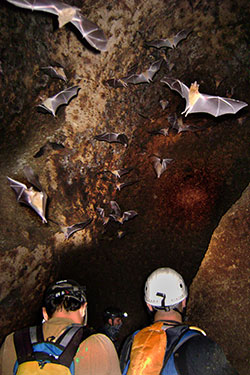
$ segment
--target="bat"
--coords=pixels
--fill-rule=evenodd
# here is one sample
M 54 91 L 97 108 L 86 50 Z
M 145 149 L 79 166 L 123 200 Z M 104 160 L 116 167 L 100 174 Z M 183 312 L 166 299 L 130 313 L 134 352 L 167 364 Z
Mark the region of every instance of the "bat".
M 159 59 L 161 60 L 157 60 L 150 65 L 149 69 L 139 74 L 136 74 L 132 72 L 131 74 L 121 79 L 126 85 L 129 84 L 149 83 L 153 81 L 152 80 L 155 74 L 157 73 L 161 66 L 163 59 Z
M 159 135 L 168 136 L 169 134 L 169 128 L 161 128 L 161 129 L 149 131 L 148 132 L 153 135 Z
M 92 218 L 90 218 L 83 222 L 77 223 L 70 226 L 64 226 L 51 219 L 48 220 L 58 225 L 63 233 L 64 233 L 65 238 L 68 239 L 76 232 L 82 230 L 88 225 L 92 222 Z
M 37 158 L 38 158 L 42 156 L 47 151 L 51 150 L 51 149 L 55 150 L 59 150 L 65 148 L 62 144 L 54 142 L 52 142 L 48 141 L 45 145 L 41 147 L 39 151 L 32 157 Z
M 183 83 L 177 79 L 172 78 L 168 77 L 164 77 L 161 81 L 169 86 L 173 90 L 177 91 L 186 101 L 186 108 L 182 113 L 186 116 L 190 113 L 196 113 L 201 112 L 208 113 L 216 117 L 226 114 L 235 114 L 244 107 L 248 105 L 247 103 L 234 99 L 215 96 L 199 93 L 199 85 L 195 82 L 191 84 L 190 89 Z
M 178 134 L 182 132 L 183 132 L 189 131 L 194 132 L 202 129 L 191 125 L 184 125 L 183 120 L 181 116 L 177 117 L 176 113 L 175 113 L 168 116 L 168 122 L 169 122 L 171 126 L 169 130 L 170 130 L 174 129 L 177 133 Z
M 122 224 L 126 221 L 133 218 L 139 214 L 135 211 L 133 210 L 125 211 L 121 216 L 121 210 L 117 202 L 115 201 L 110 201 L 110 204 L 111 208 L 114 212 L 114 214 L 109 214 L 110 217 L 114 219 L 113 220 Z
M 105 216 L 105 212 L 103 208 L 99 207 L 96 208 L 96 209 L 103 222 L 103 225 L 105 225 L 109 222 L 110 218 L 109 216 Z
M 167 100 L 162 99 L 161 101 L 160 99 L 160 104 L 162 109 L 165 110 L 169 103 L 169 101 Z
M 110 173 L 112 173 L 116 178 L 120 178 L 124 175 L 128 174 L 133 168 L 120 168 L 122 169 L 115 170 L 111 170 Z
M 154 47 L 158 49 L 163 48 L 176 48 L 178 43 L 182 40 L 187 38 L 187 37 L 191 32 L 193 30 L 189 29 L 186 29 L 188 30 L 183 29 L 174 36 L 166 39 L 161 39 L 155 40 L 148 42 L 145 43 L 145 45 L 150 47 Z
M 60 79 L 64 81 L 65 83 L 67 80 L 67 78 L 62 67 L 50 66 L 46 66 L 48 67 L 41 67 L 41 70 L 43 70 L 45 74 L 49 75 L 50 77 Z
M 126 148 L 128 145 L 128 139 L 126 135 L 122 133 L 117 133 L 113 132 L 109 133 L 105 132 L 105 133 L 95 136 L 94 138 L 99 141 L 105 141 L 109 143 L 120 143 L 124 145 Z
M 37 106 L 40 111 L 45 113 L 49 112 L 51 114 L 55 117 L 57 109 L 62 105 L 67 105 L 73 97 L 77 95 L 80 88 L 79 86 L 72 86 L 58 93 L 52 97 L 47 98 L 46 100 Z
M 109 79 L 105 81 L 104 80 L 104 84 L 114 88 L 125 87 L 127 87 L 127 84 L 121 79 L 111 78 L 113 79 Z
M 122 182 L 124 183 L 117 182 L 116 185 L 116 189 L 120 191 L 121 189 L 127 186 L 133 185 L 135 183 L 139 181 L 129 181 L 127 182 Z
M 152 164 L 156 174 L 157 178 L 161 178 L 160 177 L 167 168 L 168 165 L 173 162 L 173 159 L 163 158 L 165 159 L 160 158 L 156 156 L 152 156 L 151 159 Z
M 126 234 L 126 232 L 121 230 L 118 230 L 117 232 L 117 236 L 119 239 L 123 238 Z
M 11 188 L 13 189 L 16 195 L 18 202 L 25 204 L 33 209 L 41 218 L 43 223 L 48 223 L 45 216 L 47 199 L 47 195 L 42 188 L 37 175 L 35 175 L 31 167 L 25 167 L 24 171 L 27 179 L 33 186 L 29 188 L 24 184 L 8 177 L 7 178 Z M 33 188 L 34 185 L 38 190 L 38 191 Z
M 69 5 L 57 0 L 6 0 L 10 3 L 14 5 L 19 7 L 37 11 L 42 11 L 54 14 L 58 17 L 59 28 L 63 27 L 68 22 L 72 23 L 80 32 L 82 37 L 86 39 L 89 44 L 96 49 L 104 52 L 107 48 L 107 40 L 103 32 L 97 25 L 86 18 L 82 16 L 79 8 Z

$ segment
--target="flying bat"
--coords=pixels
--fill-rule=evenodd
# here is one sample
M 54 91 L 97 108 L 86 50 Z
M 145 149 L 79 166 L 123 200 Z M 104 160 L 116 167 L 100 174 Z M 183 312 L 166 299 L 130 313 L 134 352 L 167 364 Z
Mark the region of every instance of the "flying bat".
M 64 233 L 65 238 L 67 239 L 71 236 L 76 232 L 82 230 L 88 225 L 92 222 L 92 218 L 90 218 L 83 222 L 77 223 L 70 226 L 64 226 L 51 219 L 48 220 L 58 225 L 63 233 Z
M 121 224 L 122 224 L 126 221 L 133 218 L 139 214 L 136 211 L 132 210 L 126 211 L 122 214 L 121 215 L 121 210 L 117 202 L 115 201 L 110 201 L 110 205 L 112 210 L 114 213 L 115 214 L 109 214 L 110 217 L 114 219 L 114 221 L 118 222 Z
M 116 189 L 120 191 L 122 189 L 127 186 L 133 185 L 135 183 L 139 181 L 128 181 L 126 182 L 121 182 L 123 183 L 117 182 L 116 185 Z
M 177 132 L 177 134 L 181 133 L 182 132 L 186 132 L 188 131 L 195 132 L 199 130 L 201 130 L 201 128 L 196 127 L 192 125 L 184 125 L 183 120 L 183 119 L 180 115 L 179 118 L 175 112 L 174 114 L 170 114 L 168 117 L 168 122 L 169 122 L 171 126 L 169 129 L 169 131 L 173 129 Z
M 48 223 L 45 216 L 47 199 L 47 195 L 42 188 L 37 175 L 35 175 L 33 171 L 30 167 L 26 167 L 24 171 L 26 175 L 27 180 L 33 185 L 29 188 L 24 184 L 8 177 L 7 178 L 9 182 L 10 186 L 14 191 L 16 195 L 18 203 L 23 203 L 32 208 L 41 218 L 43 223 Z M 39 190 L 36 190 L 32 187 L 34 186 Z
M 62 67 L 52 66 L 49 66 L 45 67 L 41 67 L 41 70 L 43 70 L 45 74 L 49 75 L 50 77 L 60 79 L 64 81 L 65 83 L 67 80 L 67 78 Z
M 52 142 L 48 141 L 46 144 L 41 147 L 37 153 L 32 157 L 37 158 L 38 158 L 42 156 L 46 151 L 53 150 L 59 150 L 65 148 L 61 143 Z
M 124 81 L 126 85 L 129 84 L 149 83 L 151 82 L 155 74 L 157 73 L 161 66 L 163 59 L 159 59 L 161 60 L 157 60 L 150 65 L 149 69 L 139 74 L 137 74 L 133 72 L 127 76 L 120 79 L 123 83 Z
M 159 102 L 161 106 L 162 109 L 165 110 L 169 103 L 169 101 L 165 99 L 161 99 L 163 100 L 159 100 L 161 101 Z
M 163 159 L 156 156 L 152 156 L 151 159 L 152 164 L 156 174 L 157 178 L 161 178 L 160 177 L 167 168 L 168 165 L 173 162 L 173 159 L 169 159 L 167 158 Z
M 161 128 L 161 129 L 149 131 L 147 132 L 153 135 L 159 135 L 168 136 L 169 134 L 169 128 Z
M 109 222 L 110 218 L 109 216 L 105 216 L 105 210 L 101 207 L 97 207 L 96 209 L 103 222 L 103 225 L 105 225 Z
M 110 170 L 109 172 L 113 174 L 115 177 L 120 178 L 124 175 L 128 174 L 133 168 L 120 168 L 122 169 L 114 170 Z
M 161 81 L 169 86 L 173 90 L 177 91 L 186 101 L 186 108 L 182 113 L 186 116 L 190 113 L 196 113 L 201 112 L 208 113 L 216 117 L 226 114 L 234 114 L 244 107 L 248 105 L 247 103 L 234 99 L 215 96 L 204 94 L 199 93 L 199 85 L 195 82 L 191 84 L 190 89 L 183 83 L 177 79 L 175 79 L 168 77 L 164 77 Z
M 125 87 L 127 87 L 127 84 L 121 79 L 120 79 L 113 78 L 109 79 L 105 81 L 104 80 L 104 84 L 114 88 Z
M 176 48 L 177 44 L 182 40 L 187 38 L 187 36 L 191 33 L 191 29 L 187 29 L 187 30 L 184 29 L 179 32 L 174 36 L 169 38 L 163 39 L 154 40 L 149 42 L 145 42 L 145 45 L 150 47 L 154 47 L 159 49 L 162 48 Z
M 78 29 L 81 34 L 83 38 L 85 38 L 90 45 L 96 49 L 101 51 L 105 51 L 107 46 L 107 40 L 103 32 L 97 25 L 86 18 L 82 16 L 79 8 L 69 5 L 57 0 L 6 0 L 10 3 L 16 6 L 37 11 L 42 11 L 54 14 L 58 16 L 59 28 L 63 27 L 66 23 L 70 22 Z
M 54 117 L 59 106 L 63 105 L 67 105 L 73 97 L 77 95 L 80 88 L 79 86 L 74 86 L 67 88 L 52 97 L 48 98 L 43 102 L 37 106 L 40 111 L 45 112 L 50 112 Z
M 109 143 L 120 143 L 124 145 L 126 148 L 128 145 L 128 139 L 126 135 L 122 133 L 118 133 L 112 132 L 111 133 L 105 132 L 105 133 L 95 136 L 94 138 L 99 141 L 105 141 Z

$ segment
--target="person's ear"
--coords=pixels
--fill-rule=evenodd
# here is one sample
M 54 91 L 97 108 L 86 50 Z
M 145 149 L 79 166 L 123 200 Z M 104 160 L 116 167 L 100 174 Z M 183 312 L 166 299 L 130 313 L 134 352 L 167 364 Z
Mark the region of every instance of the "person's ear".
M 42 307 L 42 314 L 45 321 L 49 320 L 48 319 L 48 315 L 46 310 L 45 307 Z
M 83 319 L 86 313 L 87 306 L 87 302 L 85 302 L 80 308 L 80 313 L 82 317 Z
M 148 303 L 146 303 L 149 310 L 152 311 L 153 311 L 153 309 L 152 305 L 151 305 Z
M 187 299 L 185 298 L 182 302 L 182 308 L 185 308 L 187 303 Z
M 112 327 L 113 323 L 113 322 L 111 318 L 110 319 L 109 317 L 108 322 Z

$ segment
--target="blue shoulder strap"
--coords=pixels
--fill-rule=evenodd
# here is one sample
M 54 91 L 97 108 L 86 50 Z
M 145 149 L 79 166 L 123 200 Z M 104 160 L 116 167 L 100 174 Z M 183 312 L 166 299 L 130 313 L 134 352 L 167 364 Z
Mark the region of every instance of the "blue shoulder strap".
M 173 375 L 178 375 L 175 365 L 174 359 L 174 355 L 183 344 L 193 337 L 201 334 L 201 332 L 197 330 L 194 330 L 187 328 L 179 337 L 177 341 L 171 346 L 170 350 L 166 352 L 162 368 L 160 375 L 170 374 Z

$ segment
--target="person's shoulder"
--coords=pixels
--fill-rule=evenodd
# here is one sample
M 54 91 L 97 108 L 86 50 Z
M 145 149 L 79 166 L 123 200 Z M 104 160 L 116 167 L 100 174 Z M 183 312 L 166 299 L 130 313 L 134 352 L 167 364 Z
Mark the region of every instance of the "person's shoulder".
M 114 347 L 112 342 L 105 334 L 99 333 L 94 333 L 85 339 L 81 345 L 95 346 L 96 347 L 98 346 L 102 348 L 113 348 Z

